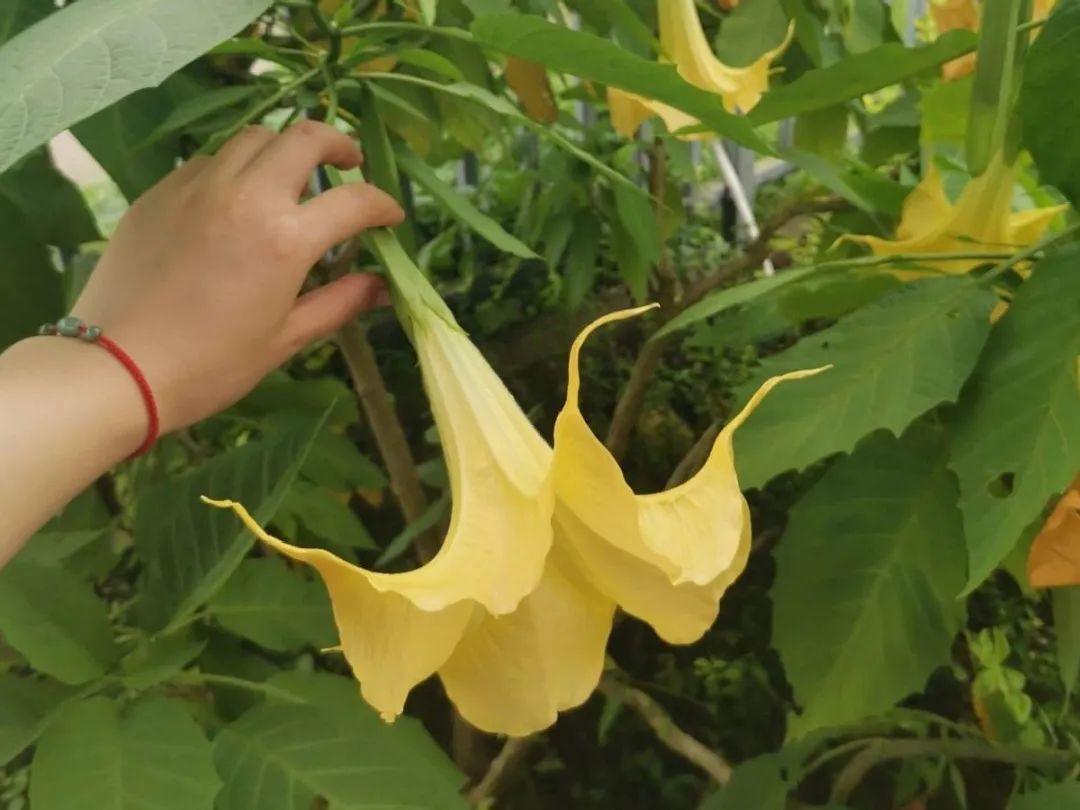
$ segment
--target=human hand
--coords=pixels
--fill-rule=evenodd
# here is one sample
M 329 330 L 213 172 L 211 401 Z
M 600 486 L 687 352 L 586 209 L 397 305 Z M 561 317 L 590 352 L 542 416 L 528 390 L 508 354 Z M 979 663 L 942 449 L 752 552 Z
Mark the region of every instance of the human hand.
M 361 311 L 381 303 L 386 293 L 380 278 L 369 275 L 347 275 L 314 291 L 298 295 L 310 268 L 329 248 L 368 228 L 400 224 L 404 214 L 392 197 L 368 184 L 346 184 L 301 203 L 311 172 L 322 162 L 347 170 L 361 165 L 362 154 L 354 140 L 324 124 L 302 120 L 280 135 L 261 127 L 248 127 L 228 142 L 213 158 L 195 157 L 141 197 L 127 213 L 71 313 L 90 324 L 97 325 L 129 353 L 143 370 L 158 400 L 162 433 L 184 427 L 228 407 L 252 389 L 264 375 L 309 343 L 337 331 Z

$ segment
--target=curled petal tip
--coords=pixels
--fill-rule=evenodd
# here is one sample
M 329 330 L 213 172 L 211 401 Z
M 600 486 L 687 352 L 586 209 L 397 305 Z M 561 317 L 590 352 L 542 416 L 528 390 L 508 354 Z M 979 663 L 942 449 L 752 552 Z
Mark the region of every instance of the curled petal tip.
M 199 497 L 203 503 L 216 508 L 225 509 L 232 509 L 238 504 L 231 500 L 216 500 L 204 495 Z

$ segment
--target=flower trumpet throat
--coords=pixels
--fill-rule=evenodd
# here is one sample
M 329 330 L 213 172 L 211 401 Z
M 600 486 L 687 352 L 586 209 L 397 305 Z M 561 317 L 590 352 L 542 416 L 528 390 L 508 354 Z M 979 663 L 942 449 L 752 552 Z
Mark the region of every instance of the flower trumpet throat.
M 391 574 L 368 571 L 322 550 L 296 547 L 269 535 L 237 502 L 208 500 L 213 506 L 232 509 L 261 541 L 286 556 L 314 567 L 327 585 L 344 654 L 361 685 L 362 696 L 386 719 L 397 717 L 412 686 L 436 672 L 462 717 L 484 731 L 522 736 L 552 725 L 561 711 L 583 704 L 599 683 L 616 606 L 645 621 L 670 643 L 689 643 L 700 637 L 714 621 L 720 597 L 746 566 L 751 534 L 748 507 L 739 489 L 732 452 L 732 434 L 776 384 L 818 372 L 798 372 L 769 380 L 721 433 L 702 471 L 680 487 L 655 495 L 634 495 L 610 454 L 589 429 L 578 408 L 580 354 L 588 337 L 603 324 L 639 315 L 646 307 L 601 317 L 578 337 L 570 354 L 568 398 L 556 422 L 554 449 L 543 441 L 491 368 L 457 325 L 431 310 L 410 311 L 411 330 L 446 458 L 453 498 L 450 528 L 439 554 L 429 563 L 411 572 Z M 425 307 L 422 297 L 406 297 L 404 307 Z

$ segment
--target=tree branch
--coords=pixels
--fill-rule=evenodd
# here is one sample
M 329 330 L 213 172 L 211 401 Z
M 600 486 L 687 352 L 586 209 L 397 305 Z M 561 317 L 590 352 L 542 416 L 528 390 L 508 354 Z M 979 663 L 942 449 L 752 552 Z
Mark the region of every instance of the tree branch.
M 664 708 L 643 691 L 629 686 L 611 677 L 604 677 L 599 686 L 599 691 L 612 698 L 620 701 L 639 715 L 667 748 L 703 771 L 719 785 L 724 786 L 730 781 L 732 768 L 721 756 L 678 727 Z
M 412 523 L 423 515 L 427 507 L 427 499 L 417 472 L 414 457 L 377 363 L 373 349 L 362 326 L 354 322 L 341 329 L 337 341 L 348 367 L 355 391 L 368 421 L 389 476 L 391 489 L 399 503 L 406 521 Z M 417 540 L 417 550 L 423 562 L 429 561 L 437 551 L 437 541 L 427 532 Z
M 926 757 L 941 757 L 998 762 L 1035 767 L 1050 767 L 1061 766 L 1080 761 L 1080 755 L 1069 751 L 1046 749 L 1039 750 L 1013 746 L 1002 746 L 976 740 L 934 739 L 892 739 L 882 738 L 871 742 L 849 761 L 836 778 L 830 801 L 843 804 L 870 772 L 879 765 L 892 760 Z
M 470 806 L 477 807 L 489 800 L 497 798 L 512 784 L 528 761 L 533 751 L 542 739 L 538 734 L 525 737 L 508 739 L 499 753 L 491 763 L 483 778 L 465 795 Z

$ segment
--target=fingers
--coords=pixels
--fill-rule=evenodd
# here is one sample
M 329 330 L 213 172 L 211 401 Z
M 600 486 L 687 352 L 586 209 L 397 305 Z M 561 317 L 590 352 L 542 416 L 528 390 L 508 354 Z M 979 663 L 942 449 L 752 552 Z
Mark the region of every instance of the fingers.
M 246 171 L 258 183 L 276 187 L 284 186 L 295 192 L 297 199 L 307 186 L 311 173 L 321 164 L 331 164 L 343 169 L 354 168 L 362 164 L 362 154 L 359 146 L 353 139 L 324 123 L 305 120 L 293 125 L 282 134 L 273 139 L 255 158 Z
M 287 318 L 284 329 L 281 362 L 311 342 L 330 336 L 338 331 L 362 312 L 389 303 L 389 298 L 385 283 L 380 277 L 372 274 L 351 274 L 340 278 L 300 297 Z
M 312 245 L 312 261 L 335 244 L 343 242 L 360 232 L 370 228 L 396 226 L 404 220 L 404 212 L 394 198 L 374 186 L 364 183 L 354 183 L 337 187 L 323 193 L 303 204 L 300 209 L 301 229 Z
M 245 127 L 228 141 L 217 153 L 214 158 L 217 170 L 223 174 L 235 176 L 245 169 L 268 145 L 278 137 L 275 132 L 263 126 L 253 125 Z

